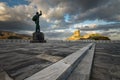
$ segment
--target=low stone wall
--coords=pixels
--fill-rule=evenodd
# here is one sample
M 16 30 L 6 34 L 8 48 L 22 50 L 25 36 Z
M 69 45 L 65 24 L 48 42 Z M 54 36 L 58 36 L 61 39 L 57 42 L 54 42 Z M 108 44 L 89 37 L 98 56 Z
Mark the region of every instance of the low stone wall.
M 58 42 L 56 43 L 65 42 L 89 42 L 92 43 L 90 42 L 101 43 L 120 43 L 120 40 L 83 40 L 73 41 L 59 40 L 47 40 L 47 42 L 55 42 L 53 43 Z M 30 43 L 30 40 L 16 39 L 0 39 L 0 43 Z
M 102 43 L 119 43 L 120 41 L 120 40 L 80 40 L 76 41 L 66 41 L 69 42 L 89 42 Z
M 1 38 L 0 43 L 29 43 L 31 41 L 29 40 L 17 39 L 2 39 Z

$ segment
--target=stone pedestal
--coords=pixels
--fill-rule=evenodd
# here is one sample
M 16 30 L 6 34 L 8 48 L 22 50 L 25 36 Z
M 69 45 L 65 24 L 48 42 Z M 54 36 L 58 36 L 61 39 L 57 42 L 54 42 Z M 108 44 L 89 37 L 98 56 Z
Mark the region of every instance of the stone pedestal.
M 44 39 L 44 34 L 41 32 L 34 32 L 33 35 L 33 40 L 29 41 L 32 43 L 45 43 L 47 41 L 45 40 Z

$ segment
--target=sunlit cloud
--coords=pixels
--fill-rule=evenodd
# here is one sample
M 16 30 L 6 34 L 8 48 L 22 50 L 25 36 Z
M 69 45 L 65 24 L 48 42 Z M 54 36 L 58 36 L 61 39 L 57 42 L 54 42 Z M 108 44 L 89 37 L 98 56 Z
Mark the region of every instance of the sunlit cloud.
M 74 0 L 76 1 L 70 0 L 23 0 L 20 2 L 22 3 L 11 4 L 13 3 L 10 4 L 11 1 L 7 2 L 8 1 L 0 2 L 0 30 L 8 30 L 16 32 L 18 32 L 18 31 L 22 33 L 32 34 L 33 31 L 34 33 L 35 26 L 34 22 L 31 19 L 34 14 L 38 11 L 42 10 L 43 14 L 40 18 L 40 23 L 41 29 L 45 34 L 47 37 L 51 38 L 57 38 L 57 40 L 60 36 L 60 39 L 67 37 L 75 31 L 73 30 L 80 29 L 81 33 L 81 34 L 90 32 L 93 33 L 97 32 L 111 37 L 115 37 L 111 34 L 118 34 L 117 30 L 120 29 L 119 23 L 120 21 L 120 11 L 119 13 L 120 7 L 120 0 L 93 0 L 91 3 L 91 0 Z M 25 1 L 25 2 L 21 2 L 23 1 Z M 117 38 L 116 36 L 115 40 Z

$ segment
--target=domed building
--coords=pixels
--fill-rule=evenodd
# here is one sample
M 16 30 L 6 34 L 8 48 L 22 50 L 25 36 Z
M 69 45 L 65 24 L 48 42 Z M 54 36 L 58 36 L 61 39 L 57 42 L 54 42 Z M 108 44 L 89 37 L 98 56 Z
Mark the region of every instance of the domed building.
M 80 38 L 80 30 L 77 30 L 73 33 L 74 34 L 65 40 L 80 40 L 81 36 Z

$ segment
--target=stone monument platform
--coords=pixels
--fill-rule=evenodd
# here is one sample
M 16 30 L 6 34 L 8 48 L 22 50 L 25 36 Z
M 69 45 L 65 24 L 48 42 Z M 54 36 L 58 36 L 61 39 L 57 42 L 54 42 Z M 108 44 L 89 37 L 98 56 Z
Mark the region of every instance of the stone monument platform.
M 33 35 L 33 40 L 29 41 L 32 43 L 45 43 L 47 41 L 45 40 L 44 39 L 44 34 L 41 32 L 34 32 Z

